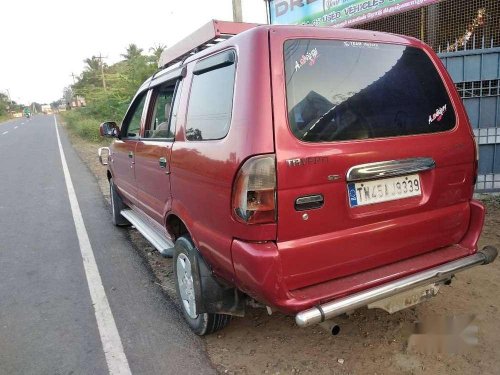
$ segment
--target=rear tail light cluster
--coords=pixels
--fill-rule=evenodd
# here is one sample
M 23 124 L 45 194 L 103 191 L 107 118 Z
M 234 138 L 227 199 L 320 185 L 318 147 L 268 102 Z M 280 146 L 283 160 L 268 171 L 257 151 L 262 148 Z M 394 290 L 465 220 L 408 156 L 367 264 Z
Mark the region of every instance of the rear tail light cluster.
M 238 221 L 249 224 L 254 224 L 271 223 L 276 221 L 276 176 L 275 155 L 261 155 L 250 158 L 243 164 L 238 173 L 233 186 L 232 206 L 233 214 Z

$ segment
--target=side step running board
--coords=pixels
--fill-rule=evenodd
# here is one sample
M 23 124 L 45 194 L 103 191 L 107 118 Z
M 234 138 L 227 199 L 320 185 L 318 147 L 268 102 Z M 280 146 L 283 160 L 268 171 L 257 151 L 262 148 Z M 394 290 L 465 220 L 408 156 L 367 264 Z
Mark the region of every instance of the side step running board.
M 125 209 L 119 213 L 128 220 L 163 256 L 168 257 L 173 257 L 174 244 L 171 240 L 167 239 L 164 234 L 159 231 L 146 220 L 139 214 L 130 209 Z

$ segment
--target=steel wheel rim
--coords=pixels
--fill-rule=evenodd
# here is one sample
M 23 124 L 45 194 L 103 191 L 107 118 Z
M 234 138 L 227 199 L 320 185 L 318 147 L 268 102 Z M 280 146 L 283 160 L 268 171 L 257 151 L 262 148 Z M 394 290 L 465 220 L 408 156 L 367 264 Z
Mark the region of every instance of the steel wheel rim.
M 180 296 L 181 301 L 184 309 L 190 318 L 195 319 L 197 318 L 195 297 L 194 290 L 194 286 L 191 265 L 189 258 L 184 254 L 180 253 L 177 258 L 176 264 L 177 274 L 177 280 L 179 288 Z

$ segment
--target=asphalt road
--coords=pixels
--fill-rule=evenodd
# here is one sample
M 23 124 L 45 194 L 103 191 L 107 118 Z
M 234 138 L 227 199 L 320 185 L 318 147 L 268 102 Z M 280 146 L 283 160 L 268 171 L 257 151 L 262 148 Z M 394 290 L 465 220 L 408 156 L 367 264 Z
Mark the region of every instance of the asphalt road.
M 18 119 L 0 124 L 0 374 L 109 374 L 110 352 L 104 353 L 103 344 L 108 339 L 106 327 L 97 325 L 101 302 L 92 299 L 89 289 L 89 277 L 96 283 L 84 265 L 81 238 L 78 237 L 62 165 L 53 116 L 39 115 L 29 119 Z M 100 191 L 94 178 L 73 150 L 63 129 L 59 128 L 62 145 L 83 220 L 98 271 L 98 286 L 103 288 L 125 356 L 123 361 L 133 374 L 202 374 L 215 372 L 206 355 L 201 341 L 189 331 L 177 309 L 156 284 L 147 266 L 128 239 L 126 230 L 111 225 L 110 210 Z

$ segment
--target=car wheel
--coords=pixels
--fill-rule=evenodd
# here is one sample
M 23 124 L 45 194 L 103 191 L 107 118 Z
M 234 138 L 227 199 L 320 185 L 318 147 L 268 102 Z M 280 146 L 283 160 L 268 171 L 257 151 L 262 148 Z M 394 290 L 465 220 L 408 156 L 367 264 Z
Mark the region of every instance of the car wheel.
M 110 189 L 110 195 L 112 214 L 112 221 L 114 225 L 119 226 L 129 226 L 130 224 L 120 213 L 126 206 L 117 192 L 112 177 L 109 181 Z
M 202 298 L 201 292 L 197 292 L 197 287 L 199 290 L 200 278 L 194 263 L 194 258 L 196 250 L 189 236 L 181 236 L 176 240 L 174 254 L 174 273 L 177 293 L 180 303 L 182 312 L 185 319 L 193 332 L 198 335 L 201 336 L 213 333 L 227 326 L 231 319 L 231 315 L 212 313 L 198 313 L 196 310 L 196 298 Z

